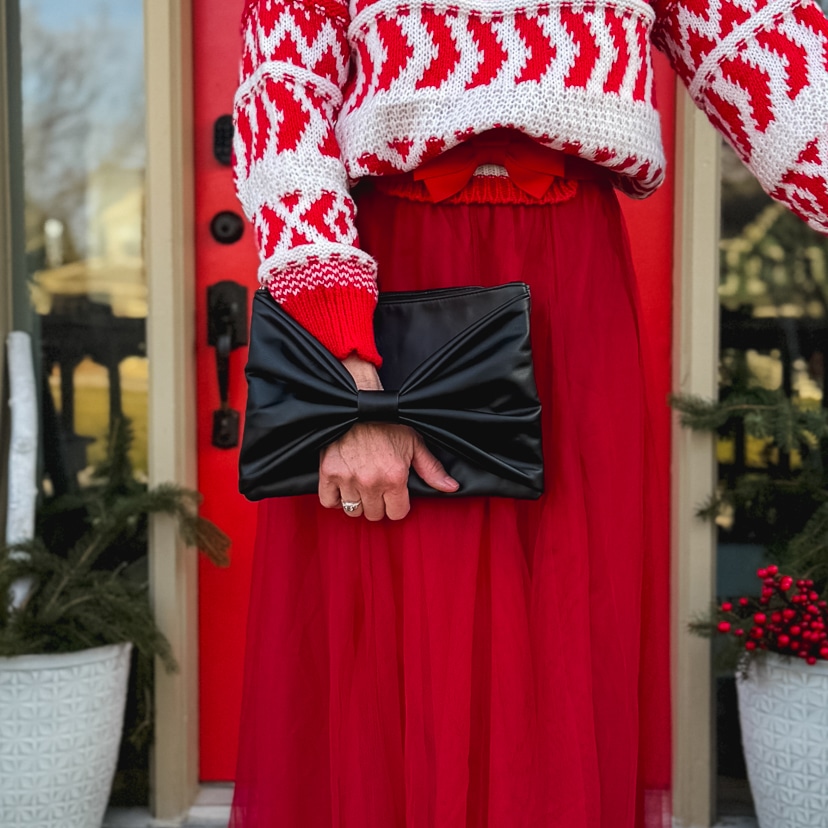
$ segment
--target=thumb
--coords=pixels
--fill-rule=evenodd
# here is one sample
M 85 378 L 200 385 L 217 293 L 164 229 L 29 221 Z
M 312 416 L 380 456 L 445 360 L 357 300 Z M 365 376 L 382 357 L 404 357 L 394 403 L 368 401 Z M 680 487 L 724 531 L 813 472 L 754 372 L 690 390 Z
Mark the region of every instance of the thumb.
M 425 483 L 436 490 L 449 493 L 457 491 L 459 487 L 458 482 L 449 476 L 441 463 L 426 447 L 422 439 L 417 437 L 414 444 L 411 466 Z

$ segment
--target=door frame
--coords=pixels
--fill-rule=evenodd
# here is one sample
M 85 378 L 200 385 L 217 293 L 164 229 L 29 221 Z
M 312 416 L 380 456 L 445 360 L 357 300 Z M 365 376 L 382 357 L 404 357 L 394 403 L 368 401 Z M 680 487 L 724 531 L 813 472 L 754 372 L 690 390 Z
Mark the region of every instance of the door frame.
M 673 713 L 673 828 L 708 828 L 715 820 L 715 713 L 710 641 L 688 634 L 687 623 L 693 616 L 708 610 L 715 595 L 715 528 L 712 522 L 699 519 L 695 512 L 714 490 L 716 478 L 715 437 L 682 429 L 675 414 L 672 427 L 671 513 L 671 674 Z M 678 89 L 676 113 L 676 177 L 673 294 L 673 392 L 690 393 L 714 400 L 718 394 L 719 324 L 718 284 L 719 280 L 718 246 L 720 225 L 720 138 L 677 79 Z
M 192 0 L 144 0 L 147 119 L 146 243 L 145 254 L 148 289 L 149 422 L 148 457 L 150 485 L 170 480 L 193 489 L 198 485 L 195 425 L 195 258 L 193 128 Z M 198 713 L 197 556 L 179 541 L 171 517 L 154 517 L 150 529 L 150 588 L 156 619 L 170 642 L 180 670 L 171 676 L 156 664 L 155 699 L 155 740 L 151 766 L 151 809 L 156 818 L 167 820 L 185 817 L 198 792 Z

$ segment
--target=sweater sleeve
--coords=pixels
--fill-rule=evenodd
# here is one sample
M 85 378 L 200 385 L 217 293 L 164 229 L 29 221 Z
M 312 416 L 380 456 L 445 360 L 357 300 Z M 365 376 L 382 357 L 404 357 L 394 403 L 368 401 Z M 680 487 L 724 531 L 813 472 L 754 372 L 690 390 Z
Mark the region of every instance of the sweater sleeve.
M 377 294 L 375 261 L 361 250 L 354 222 L 355 209 L 333 129 L 349 70 L 347 3 L 336 0 L 249 0 L 242 21 L 243 46 L 239 87 L 234 98 L 234 176 L 240 203 L 253 226 L 260 257 L 259 279 L 282 307 L 340 359 L 354 353 L 378 365 L 380 360 L 374 341 L 372 321 Z
M 693 99 L 734 148 L 769 195 L 788 206 L 816 230 L 828 234 L 828 20 L 814 0 L 669 0 L 656 4 L 656 21 L 652 41 L 667 54 Z

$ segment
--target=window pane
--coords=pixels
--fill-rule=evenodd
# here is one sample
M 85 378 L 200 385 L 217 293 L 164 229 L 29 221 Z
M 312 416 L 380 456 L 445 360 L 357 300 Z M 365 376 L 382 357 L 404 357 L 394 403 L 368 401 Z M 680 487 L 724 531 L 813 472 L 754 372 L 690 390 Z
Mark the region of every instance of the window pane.
M 722 200 L 719 291 L 721 318 L 720 392 L 723 397 L 744 386 L 781 389 L 801 407 L 825 406 L 828 335 L 828 242 L 782 206 L 770 200 L 726 143 L 722 147 Z M 779 514 L 771 507 L 719 513 L 717 592 L 721 598 L 758 593 L 756 571 L 766 558 L 766 549 L 778 543 L 791 526 L 791 516 Z M 741 749 L 733 676 L 718 676 L 718 724 L 719 816 L 750 813 L 752 808 Z M 718 443 L 719 479 L 730 488 L 743 479 L 787 479 L 801 468 L 801 457 L 778 451 L 769 441 L 747 435 L 738 427 Z
M 147 369 L 145 351 L 146 288 L 143 255 L 143 216 L 145 155 L 143 55 L 143 10 L 141 0 L 20 0 L 22 119 L 28 288 L 39 322 L 44 378 L 44 424 L 46 475 L 58 489 L 73 485 L 102 455 L 105 437 L 114 418 L 128 414 L 137 433 L 132 456 L 138 470 L 145 470 Z

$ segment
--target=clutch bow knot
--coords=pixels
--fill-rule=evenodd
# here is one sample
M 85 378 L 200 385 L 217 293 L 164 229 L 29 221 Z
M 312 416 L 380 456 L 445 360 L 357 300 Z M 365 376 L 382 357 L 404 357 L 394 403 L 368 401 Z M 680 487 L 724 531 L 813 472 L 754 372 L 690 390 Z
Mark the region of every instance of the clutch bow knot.
M 399 418 L 399 392 L 382 390 L 374 391 L 368 391 L 358 390 L 357 395 L 357 420 L 364 422 L 397 422 Z

